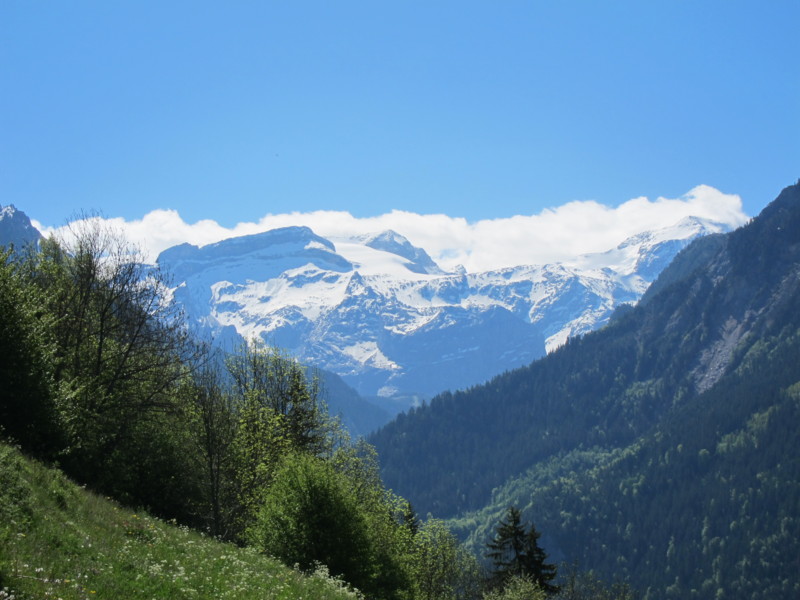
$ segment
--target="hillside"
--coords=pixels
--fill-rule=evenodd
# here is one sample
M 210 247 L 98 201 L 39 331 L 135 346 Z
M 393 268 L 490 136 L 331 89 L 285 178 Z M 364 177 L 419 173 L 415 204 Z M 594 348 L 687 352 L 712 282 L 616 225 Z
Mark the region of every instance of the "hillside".
M 380 452 L 385 483 L 412 501 L 419 510 L 453 518 L 475 547 L 484 543 L 489 526 L 508 504 L 518 504 L 545 534 L 545 547 L 561 558 L 610 574 L 629 576 L 633 584 L 654 598 L 682 597 L 795 598 L 800 588 L 795 561 L 800 530 L 800 456 L 795 443 L 800 411 L 800 185 L 789 187 L 750 224 L 728 235 L 700 240 L 682 252 L 636 308 L 618 315 L 607 328 L 575 340 L 541 360 L 467 391 L 444 395 L 388 425 L 371 438 Z
M 344 599 L 357 597 L 322 572 L 309 576 L 304 576 L 257 552 L 214 540 L 185 528 L 168 524 L 141 512 L 134 512 L 75 485 L 59 471 L 47 468 L 24 457 L 12 447 L 2 444 L 0 450 L 0 598 L 32 599 L 49 598 L 77 599 L 94 598 L 123 598 L 127 600 L 159 598 L 233 598 L 237 599 L 296 598 Z
M 793 557 L 800 555 L 800 462 L 797 449 L 797 428 L 800 423 L 800 380 L 796 366 L 800 357 L 800 344 L 796 333 L 779 335 L 749 350 L 734 373 L 672 414 L 653 431 L 625 447 L 598 446 L 574 450 L 541 462 L 497 489 L 485 508 L 451 521 L 451 526 L 468 540 L 468 546 L 479 552 L 491 535 L 491 525 L 508 505 L 519 505 L 547 536 L 546 547 L 557 556 L 603 573 L 628 579 L 652 598 L 688 597 L 709 598 L 721 590 L 736 598 L 796 598 L 800 587 Z

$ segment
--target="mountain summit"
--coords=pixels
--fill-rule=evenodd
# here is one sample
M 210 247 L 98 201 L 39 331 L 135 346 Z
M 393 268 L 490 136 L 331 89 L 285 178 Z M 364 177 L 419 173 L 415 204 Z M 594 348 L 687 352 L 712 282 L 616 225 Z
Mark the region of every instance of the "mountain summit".
M 41 233 L 33 226 L 28 216 L 13 205 L 0 206 L 0 245 L 7 246 L 12 246 L 17 250 L 21 250 L 26 246 L 33 244 L 37 244 L 42 237 Z
M 381 251 L 392 253 L 408 260 L 406 267 L 410 272 L 421 274 L 443 275 L 445 273 L 430 257 L 422 248 L 415 247 L 403 236 L 391 230 L 387 230 L 376 235 L 364 236 L 363 241 L 365 246 Z

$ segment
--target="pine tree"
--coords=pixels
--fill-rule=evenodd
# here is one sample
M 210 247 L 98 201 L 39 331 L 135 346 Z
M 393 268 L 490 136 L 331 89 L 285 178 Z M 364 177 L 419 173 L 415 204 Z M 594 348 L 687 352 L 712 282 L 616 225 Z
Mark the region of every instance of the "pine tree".
M 521 512 L 515 507 L 511 506 L 498 526 L 494 539 L 486 545 L 489 549 L 485 556 L 493 561 L 494 569 L 489 583 L 492 587 L 503 588 L 512 577 L 530 576 L 546 593 L 556 593 L 560 588 L 550 583 L 556 576 L 556 565 L 546 563 L 547 555 L 538 543 L 541 533 L 536 530 L 534 524 L 527 529 L 521 518 Z

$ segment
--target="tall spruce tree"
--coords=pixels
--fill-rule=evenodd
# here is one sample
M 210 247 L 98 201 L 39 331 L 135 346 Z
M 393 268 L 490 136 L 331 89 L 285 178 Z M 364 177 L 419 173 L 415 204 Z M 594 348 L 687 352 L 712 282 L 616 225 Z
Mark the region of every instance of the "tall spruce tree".
M 559 587 L 550 583 L 557 575 L 556 565 L 546 563 L 547 555 L 537 542 L 541 535 L 532 523 L 529 529 L 522 523 L 521 512 L 516 507 L 510 506 L 506 515 L 500 522 L 494 539 L 486 544 L 489 550 L 485 556 L 492 560 L 494 568 L 490 580 L 490 585 L 495 588 L 503 588 L 514 577 L 530 576 L 547 594 L 559 591 Z

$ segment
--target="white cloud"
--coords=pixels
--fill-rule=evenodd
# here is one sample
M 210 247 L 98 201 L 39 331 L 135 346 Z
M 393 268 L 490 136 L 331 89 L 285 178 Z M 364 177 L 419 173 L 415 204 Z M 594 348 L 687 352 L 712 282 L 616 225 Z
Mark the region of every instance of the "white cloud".
M 287 226 L 305 225 L 323 237 L 335 238 L 393 229 L 424 249 L 443 267 L 449 269 L 461 263 L 471 272 L 524 264 L 539 264 L 568 259 L 584 253 L 604 251 L 614 247 L 627 237 L 643 231 L 668 226 L 687 216 L 698 216 L 737 226 L 747 221 L 739 196 L 724 193 L 702 184 L 678 199 L 659 198 L 652 201 L 643 197 L 631 199 L 614 208 L 591 201 L 574 201 L 555 208 L 549 208 L 536 215 L 522 215 L 470 223 L 463 219 L 440 214 L 423 215 L 397 210 L 375 217 L 357 218 L 344 211 L 328 211 L 267 215 L 256 222 L 240 223 L 228 229 L 209 219 L 187 224 L 175 210 L 156 210 L 145 215 L 141 220 L 125 221 L 120 218 L 106 219 L 114 226 L 124 231 L 129 240 L 142 248 L 149 259 L 153 260 L 163 249 L 185 242 L 200 246 L 232 237 L 256 233 Z M 55 230 L 38 227 L 46 233 Z

